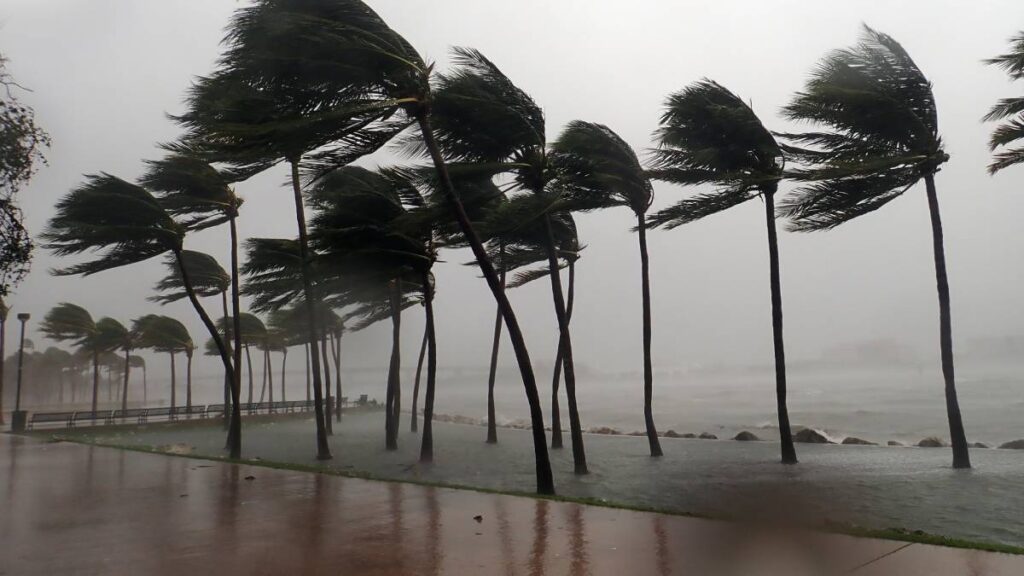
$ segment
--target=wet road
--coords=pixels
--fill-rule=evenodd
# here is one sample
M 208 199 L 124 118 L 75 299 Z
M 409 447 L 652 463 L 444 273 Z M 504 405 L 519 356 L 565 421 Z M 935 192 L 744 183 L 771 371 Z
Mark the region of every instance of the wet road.
M 814 574 L 941 574 L 1024 575 L 1024 558 L 881 541 L 743 528 L 725 523 L 532 499 L 221 463 L 0 435 L 0 574 L 400 574 L 615 575 Z

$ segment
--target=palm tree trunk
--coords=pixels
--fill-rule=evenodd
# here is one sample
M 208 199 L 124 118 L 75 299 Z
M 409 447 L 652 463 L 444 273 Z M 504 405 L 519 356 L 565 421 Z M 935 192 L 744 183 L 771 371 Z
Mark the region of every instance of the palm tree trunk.
M 488 379 L 487 418 L 487 432 L 486 443 L 493 444 L 498 443 L 496 428 L 496 414 L 494 398 L 494 389 L 496 381 L 496 375 L 501 333 L 503 324 L 501 308 L 497 306 L 493 337 Z M 506 286 L 506 276 L 507 268 L 505 262 L 505 242 L 499 242 L 500 271 L 499 278 L 502 291 Z
M 147 367 L 143 364 L 143 373 L 144 377 L 143 382 L 143 394 L 144 398 L 143 402 L 143 406 L 147 406 L 148 402 L 148 376 Z M 72 392 L 74 389 L 72 386 Z
M 253 373 L 249 343 L 244 345 L 247 364 L 248 380 L 248 403 L 252 404 L 253 400 L 254 388 Z
M 232 383 L 228 374 L 225 372 L 223 398 L 224 407 L 223 412 L 223 426 L 229 430 L 229 436 L 227 440 L 227 446 L 230 450 L 230 424 L 229 420 L 231 412 L 231 387 Z M 232 364 L 235 366 L 233 358 L 234 355 L 229 338 L 230 337 L 228 325 L 229 321 L 227 302 L 227 290 L 221 292 L 222 300 L 222 309 L 224 328 L 222 336 L 229 347 L 229 353 L 232 357 Z
M 264 348 L 262 361 L 263 361 L 262 367 L 261 388 L 258 402 L 262 403 L 265 397 L 267 384 L 268 356 L 268 352 Z
M 487 255 L 482 243 L 471 223 L 452 182 L 431 125 L 429 105 L 423 104 L 416 115 L 425 146 L 429 152 L 445 194 L 449 200 L 461 230 L 471 248 L 473 253 L 503 316 L 521 373 L 529 407 L 534 448 L 537 492 L 541 494 L 555 494 L 555 489 L 544 429 L 544 423 L 537 385 L 523 335 L 517 319 L 497 274 Z
M 93 350 L 93 387 L 92 396 L 91 411 L 94 415 L 97 411 L 98 403 L 99 366 L 98 351 Z
M 652 403 L 653 393 L 653 371 L 651 353 L 652 329 L 650 280 L 649 271 L 649 257 L 646 238 L 646 225 L 644 213 L 637 213 L 638 235 L 641 260 L 642 285 L 643 345 L 644 380 L 644 413 L 646 432 L 648 439 L 651 457 L 659 457 L 663 455 L 653 417 Z
M 340 340 L 341 336 L 340 332 L 336 330 L 331 330 L 331 355 L 334 362 L 335 390 L 334 405 L 335 420 L 340 422 L 342 418 L 341 401 L 341 381 L 340 358 Z
M 282 352 L 281 384 L 281 399 L 282 403 L 287 401 L 286 394 L 286 365 L 288 352 L 288 348 L 286 346 Z
M 392 280 L 390 303 L 392 322 L 392 345 L 387 384 L 386 400 L 385 404 L 386 412 L 386 450 L 397 450 L 398 422 L 400 379 L 400 338 L 401 316 L 401 291 L 399 279 Z
M 299 239 L 300 255 L 302 262 L 302 268 L 304 299 L 307 311 L 307 327 L 310 341 L 315 342 L 319 333 L 316 318 L 316 306 L 317 300 L 314 292 L 303 202 L 299 178 L 298 157 L 289 159 L 291 170 L 291 179 Z M 328 443 L 324 412 L 319 350 L 311 346 L 311 359 L 313 378 L 315 418 L 316 424 L 317 460 L 331 459 L 330 447 Z
M 774 203 L 774 189 L 762 191 L 765 206 L 770 265 L 770 277 L 773 333 L 775 361 L 777 404 L 782 460 L 783 464 L 794 464 L 798 462 L 792 435 L 787 404 L 787 388 L 783 330 L 783 316 L 781 290 L 779 256 Z
M 126 347 L 125 350 L 124 374 L 121 406 L 122 411 L 127 410 L 127 393 L 129 381 L 130 365 L 130 349 Z M 64 391 L 62 387 L 60 391 Z
M 5 423 L 3 414 L 4 370 L 5 347 L 6 315 L 2 318 L 0 318 L 0 426 Z
M 175 355 L 172 351 L 170 354 L 171 366 L 171 389 L 170 406 L 172 413 L 176 405 L 176 376 L 175 359 Z
M 410 422 L 410 430 L 414 433 L 418 432 L 418 405 L 421 376 L 423 366 L 426 354 L 426 350 L 428 342 L 428 335 L 426 327 L 425 327 L 418 358 L 416 371 L 415 375 L 412 405 L 412 412 Z
M 563 361 L 562 340 L 560 335 L 552 379 L 552 439 L 551 446 L 554 450 L 563 448 L 562 428 L 560 417 L 560 404 L 558 395 L 560 378 L 563 371 Z M 574 301 L 575 271 L 575 262 L 570 259 L 567 295 L 566 315 L 571 324 Z
M 268 394 L 268 400 L 272 405 L 274 401 L 273 392 L 273 374 L 272 359 L 269 347 L 266 352 L 267 372 Z
M 955 384 L 954 361 L 953 356 L 950 299 L 944 250 L 943 230 L 933 174 L 928 174 L 925 178 L 933 236 L 934 257 L 940 313 L 940 345 L 942 370 L 944 379 L 946 404 L 951 443 L 953 452 L 953 467 L 958 469 L 971 467 L 968 445 L 962 420 Z
M 242 352 L 240 310 L 240 291 L 237 224 L 236 223 L 237 210 L 232 208 L 229 214 L 229 221 L 231 252 L 231 272 L 232 336 L 233 340 L 232 355 L 232 363 L 233 369 L 231 383 L 231 418 L 228 439 L 230 458 L 237 459 L 241 457 L 241 409 L 240 405 L 241 389 L 241 356 Z
M 191 352 L 186 352 L 187 363 L 186 380 L 186 406 L 187 412 L 190 412 L 192 405 L 192 360 L 193 356 Z
M 306 400 L 308 403 L 311 399 L 311 391 L 310 387 L 311 383 L 310 378 L 310 369 L 311 371 L 310 362 L 310 347 L 309 343 L 305 343 L 304 346 L 305 351 L 306 367 Z
M 570 425 L 570 434 L 573 452 L 574 470 L 575 474 L 587 474 L 588 470 L 582 434 L 582 429 L 576 400 L 574 364 L 569 324 L 562 288 L 554 236 L 549 216 L 545 215 L 543 219 L 546 237 L 547 252 L 554 305 L 560 333 L 560 349 L 562 350 L 566 393 L 568 402 Z
M 331 417 L 332 406 L 330 388 L 331 379 L 330 364 L 328 352 L 328 337 L 326 329 L 321 341 L 321 349 L 323 361 L 324 393 L 324 416 L 326 433 L 333 436 L 333 425 Z
M 428 343 L 427 380 L 424 404 L 423 434 L 421 447 L 420 462 L 432 462 L 433 458 L 432 425 L 432 418 L 435 395 L 436 375 L 436 347 L 435 322 L 432 300 L 433 292 L 429 272 L 423 271 L 422 276 L 426 322 L 426 331 Z

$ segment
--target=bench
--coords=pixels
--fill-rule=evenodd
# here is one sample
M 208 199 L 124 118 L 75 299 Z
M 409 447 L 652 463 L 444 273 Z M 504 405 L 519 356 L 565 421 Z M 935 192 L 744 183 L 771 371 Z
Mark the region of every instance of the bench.
M 42 424 L 59 422 L 68 427 L 72 426 L 71 422 L 75 412 L 54 412 L 50 413 L 33 413 L 27 425 L 27 429 L 32 429 L 35 424 Z
M 171 414 L 171 407 L 161 407 L 159 408 L 151 408 L 147 409 L 147 413 L 144 417 L 143 422 L 147 421 L 151 418 L 169 418 Z
M 211 404 L 207 405 L 204 417 L 208 417 L 215 414 L 219 415 L 223 415 L 225 408 L 226 404 Z
M 92 411 L 78 412 L 75 411 L 69 423 L 69 427 L 74 426 L 81 422 L 90 422 L 95 425 L 99 421 L 109 422 L 112 412 L 109 410 L 93 412 Z
M 240 412 L 244 414 L 248 414 L 250 415 L 254 413 L 256 405 L 255 403 L 240 403 Z
M 132 418 L 136 419 L 138 423 L 144 422 L 148 408 L 134 408 L 124 410 L 118 409 L 113 411 L 107 421 L 112 424 L 115 420 L 124 420 Z

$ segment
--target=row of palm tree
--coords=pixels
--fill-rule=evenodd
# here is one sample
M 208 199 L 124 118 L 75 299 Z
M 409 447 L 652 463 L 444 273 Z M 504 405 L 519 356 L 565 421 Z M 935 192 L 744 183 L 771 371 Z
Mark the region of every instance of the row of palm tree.
M 493 405 L 494 367 L 501 330 L 507 327 L 530 408 L 538 493 L 554 492 L 538 388 L 526 344 L 505 289 L 548 276 L 559 335 L 552 407 L 552 445 L 561 445 L 557 385 L 564 378 L 575 472 L 588 472 L 578 404 L 571 326 L 572 282 L 581 250 L 573 215 L 614 206 L 626 206 L 636 215 L 642 288 L 643 410 L 650 455 L 662 455 L 653 415 L 652 321 L 647 230 L 678 227 L 756 198 L 764 201 L 782 462 L 797 463 L 788 412 L 777 218 L 785 218 L 793 231 L 827 230 L 880 208 L 923 180 L 929 202 L 940 313 L 940 347 L 955 468 L 970 466 L 954 379 L 949 295 L 935 176 L 946 160 L 930 83 L 904 49 L 892 38 L 866 27 L 860 44 L 828 54 L 782 113 L 790 120 L 815 126 L 804 133 L 772 133 L 742 99 L 713 80 L 701 80 L 668 97 L 648 165 L 608 126 L 574 120 L 549 144 L 543 109 L 478 50 L 455 48 L 452 69 L 441 74 L 361 0 L 262 0 L 235 12 L 217 68 L 190 88 L 186 112 L 174 118 L 186 132 L 136 185 L 106 174 L 94 176 L 60 202 L 44 239 L 60 256 L 100 250 L 99 258 L 58 271 L 63 274 L 90 274 L 170 252 L 176 271 L 171 288 L 186 293 L 206 326 L 223 363 L 233 411 L 228 443 L 233 457 L 240 455 L 240 370 L 244 331 L 239 299 L 243 291 L 253 299 L 253 310 L 303 315 L 304 336 L 291 341 L 308 347 L 315 411 L 317 458 L 330 459 L 330 355 L 338 375 L 341 333 L 390 319 L 393 337 L 385 401 L 385 447 L 395 449 L 401 406 L 401 311 L 417 303 L 424 307 L 426 325 L 419 366 L 427 366 L 421 460 L 432 459 L 431 417 L 436 386 L 435 279 L 432 271 L 439 250 L 469 247 L 498 305 L 488 391 L 488 441 L 497 441 Z M 249 240 L 246 287 L 241 288 L 236 220 L 241 203 L 232 186 L 283 162 L 288 166 L 297 228 L 296 238 Z M 200 291 L 183 246 L 185 234 L 229 221 L 232 270 Z M 392 142 L 429 165 L 368 170 L 350 164 Z M 1006 146 L 1024 136 L 1022 99 L 997 104 L 990 119 L 1014 117 L 996 131 L 992 147 Z M 714 187 L 650 214 L 654 180 L 680 185 Z M 992 61 L 1020 79 L 1024 39 L 1017 38 L 1013 54 Z M 219 328 L 207 315 L 198 297 L 220 294 L 225 318 Z M 993 171 L 1024 160 L 1019 148 L 998 154 Z M 776 201 L 783 180 L 796 185 L 792 193 Z M 567 266 L 570 283 L 567 291 L 560 276 Z M 225 300 L 231 286 L 232 313 Z

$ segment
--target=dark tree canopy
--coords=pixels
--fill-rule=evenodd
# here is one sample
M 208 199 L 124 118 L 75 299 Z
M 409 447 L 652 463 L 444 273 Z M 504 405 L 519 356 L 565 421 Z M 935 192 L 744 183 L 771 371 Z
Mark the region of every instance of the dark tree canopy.
M 40 164 L 46 162 L 42 150 L 50 145 L 49 136 L 35 122 L 34 110 L 19 101 L 14 92 L 20 87 L 6 70 L 6 59 L 0 54 L 0 296 L 5 295 L 28 274 L 33 245 L 29 233 L 22 224 L 23 215 L 17 203 L 17 195 L 21 188 L 28 183 Z

